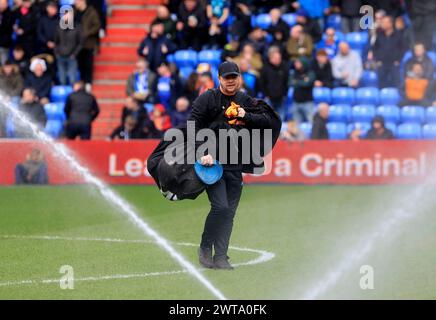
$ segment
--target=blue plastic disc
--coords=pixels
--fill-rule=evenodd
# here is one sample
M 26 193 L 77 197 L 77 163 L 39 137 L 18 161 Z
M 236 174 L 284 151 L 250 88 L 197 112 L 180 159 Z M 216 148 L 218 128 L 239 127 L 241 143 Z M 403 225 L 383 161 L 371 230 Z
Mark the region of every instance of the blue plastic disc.
M 202 164 L 198 161 L 194 164 L 194 168 L 197 175 L 202 182 L 208 185 L 214 184 L 215 183 L 222 177 L 223 173 L 223 168 L 221 164 L 217 161 L 215 159 L 215 164 L 211 166 L 207 166 L 201 165 Z

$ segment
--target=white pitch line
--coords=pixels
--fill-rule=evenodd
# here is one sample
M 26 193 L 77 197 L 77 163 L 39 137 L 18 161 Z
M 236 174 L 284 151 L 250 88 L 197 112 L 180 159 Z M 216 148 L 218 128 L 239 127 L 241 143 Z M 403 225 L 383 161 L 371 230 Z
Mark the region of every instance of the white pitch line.
M 142 244 L 148 244 L 155 243 L 154 241 L 146 240 L 134 240 L 110 238 L 71 237 L 42 235 L 38 236 L 3 235 L 0 235 L 0 239 L 36 240 L 67 241 L 81 241 L 98 242 L 119 243 Z M 121 279 L 146 278 L 150 277 L 172 275 L 186 273 L 186 270 L 172 270 L 174 271 L 151 272 L 147 273 L 125 274 L 107 275 L 91 277 L 77 278 L 73 280 L 81 282 L 92 281 L 99 281 Z M 250 260 L 246 262 L 234 263 L 233 266 L 238 267 L 265 263 L 271 260 L 275 257 L 274 253 L 262 250 L 230 246 L 229 249 L 237 251 L 255 253 L 259 255 L 257 258 Z M 59 283 L 60 279 L 52 279 L 34 280 L 28 279 L 28 280 L 0 282 L 0 287 L 25 285 L 32 284 L 46 284 Z M 189 243 L 175 243 L 176 245 L 183 246 L 198 246 L 197 244 Z M 205 268 L 200 268 L 201 271 L 208 270 Z

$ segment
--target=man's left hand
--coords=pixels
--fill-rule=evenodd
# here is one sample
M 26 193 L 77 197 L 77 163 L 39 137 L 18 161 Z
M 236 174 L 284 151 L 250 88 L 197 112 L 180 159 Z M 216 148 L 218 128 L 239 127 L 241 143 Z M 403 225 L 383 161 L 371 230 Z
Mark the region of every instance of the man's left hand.
M 245 110 L 241 107 L 239 107 L 238 110 L 238 116 L 236 117 L 240 118 L 244 118 L 245 114 L 246 114 Z

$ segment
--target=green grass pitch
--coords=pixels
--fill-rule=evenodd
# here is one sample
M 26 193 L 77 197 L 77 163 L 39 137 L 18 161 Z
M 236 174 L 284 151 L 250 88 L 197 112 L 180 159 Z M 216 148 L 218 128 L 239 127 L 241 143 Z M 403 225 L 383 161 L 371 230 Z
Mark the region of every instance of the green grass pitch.
M 84 186 L 66 186 L 62 187 L 0 187 L 0 299 L 213 299 L 212 294 L 187 273 L 134 225 L 104 201 L 94 189 Z M 229 251 L 232 262 L 242 264 L 232 271 L 201 270 L 205 276 L 230 299 L 299 299 L 339 265 L 348 252 L 352 252 L 371 230 L 392 211 L 395 195 L 405 193 L 411 187 L 380 187 L 247 185 L 244 190 L 235 221 L 231 244 L 242 249 Z M 378 240 L 372 250 L 361 259 L 350 265 L 318 298 L 377 299 L 436 298 L 436 199 L 421 199 L 429 202 L 428 206 Z M 184 256 L 198 266 L 196 252 L 208 206 L 206 194 L 194 201 L 170 202 L 162 198 L 155 186 L 119 186 L 114 189 L 134 206 L 143 218 L 170 241 Z M 370 265 L 374 271 L 374 290 L 364 290 L 359 287 L 361 265 Z M 62 276 L 60 269 L 64 264 L 73 267 L 75 280 L 73 290 L 60 289 L 59 280 Z M 261 251 L 276 255 L 271 260 L 260 262 Z

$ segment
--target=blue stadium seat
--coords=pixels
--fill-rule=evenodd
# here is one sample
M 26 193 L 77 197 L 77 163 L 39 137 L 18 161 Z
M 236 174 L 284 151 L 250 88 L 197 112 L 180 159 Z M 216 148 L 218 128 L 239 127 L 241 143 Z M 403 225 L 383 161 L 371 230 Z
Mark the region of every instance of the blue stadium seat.
M 287 102 L 288 106 L 290 104 L 292 104 L 293 100 L 293 95 L 294 89 L 293 87 L 289 87 L 287 95 Z
M 346 35 L 346 40 L 349 44 L 351 49 L 358 51 L 360 53 L 362 53 L 366 46 L 368 41 L 368 32 L 351 32 Z
M 331 101 L 331 95 L 330 88 L 324 87 L 314 87 L 313 90 L 313 94 L 314 102 L 317 104 L 323 102 L 330 103 Z
M 421 125 L 416 123 L 402 123 L 404 124 L 400 124 L 397 128 L 397 137 L 400 139 L 420 139 L 422 135 L 421 130 Z
M 255 75 L 249 72 L 244 72 L 242 75 L 243 80 L 245 84 L 250 90 L 255 91 L 257 78 L 256 77 Z
M 425 118 L 425 111 L 423 107 L 419 106 L 405 106 L 401 108 L 401 120 L 404 124 L 405 122 L 412 123 L 416 123 L 421 124 L 424 122 Z
M 168 54 L 166 57 L 167 62 L 171 63 L 175 63 L 175 58 L 174 54 Z
M 53 121 L 60 121 L 62 122 L 66 120 L 66 116 L 64 112 L 64 103 L 62 102 L 57 102 L 55 103 L 49 103 L 45 105 L 44 106 L 44 110 L 48 121 L 52 120 Z
M 293 13 L 288 13 L 283 15 L 282 16 L 282 20 L 286 22 L 289 27 L 291 27 L 297 24 L 297 15 Z
M 167 109 L 170 105 L 171 97 L 171 79 L 167 78 L 159 78 L 157 86 L 157 95 L 159 99 L 160 103 L 162 103 Z
M 299 128 L 302 133 L 303 133 L 306 138 L 310 138 L 312 129 L 312 124 L 308 122 L 302 122 L 304 123 L 300 123 Z
M 259 27 L 263 29 L 268 29 L 268 28 L 271 24 L 271 18 L 269 14 L 265 13 L 264 14 L 260 14 L 256 16 L 255 21 L 255 27 Z
M 422 138 L 427 139 L 436 139 L 436 123 L 431 123 L 433 124 L 425 124 L 422 128 Z
M 346 87 L 337 87 L 339 88 L 334 88 L 331 92 L 331 103 L 334 104 L 343 104 L 354 105 L 355 95 L 354 89 Z
M 194 73 L 194 68 L 189 66 L 185 67 L 181 67 L 179 71 L 180 76 L 184 79 L 188 79 L 188 78 L 193 71 Z
M 48 120 L 45 127 L 44 132 L 54 138 L 59 138 L 63 130 L 63 122 L 58 120 Z
M 329 114 L 328 121 L 331 122 L 342 122 L 346 123 L 350 120 L 351 112 L 351 106 L 347 105 L 330 105 L 329 110 Z
M 351 117 L 352 121 L 355 122 L 371 122 L 376 113 L 375 110 L 375 106 L 373 105 L 357 105 L 353 107 L 352 106 Z
M 221 62 L 221 51 L 219 50 L 203 50 L 198 53 L 198 63 L 207 63 L 214 66 L 219 66 L 219 65 Z
M 54 86 L 51 88 L 50 99 L 51 102 L 65 102 L 69 94 L 71 94 L 73 90 L 72 87 L 73 86 L 64 86 L 60 85 L 58 86 Z
M 392 87 L 390 88 L 384 88 L 380 90 L 380 104 L 385 105 L 398 105 L 401 99 L 399 91 L 397 88 Z
M 69 6 L 73 6 L 74 4 L 74 0 L 60 0 L 59 3 L 60 6 L 69 5 Z
M 360 86 L 363 87 L 378 87 L 378 77 L 377 73 L 373 71 L 365 70 L 362 75 L 361 79 L 360 80 Z
M 429 123 L 436 123 L 436 108 L 435 106 L 431 106 L 426 109 L 426 122 Z
M 332 140 L 340 140 L 347 139 L 347 129 L 346 124 L 339 122 L 331 122 L 327 124 L 327 128 L 329 135 L 329 139 Z
M 400 67 L 401 76 L 403 77 L 404 73 L 404 70 L 406 62 L 412 57 L 412 51 L 409 50 L 404 54 L 401 62 Z M 432 61 L 434 66 L 436 66 L 436 52 L 431 51 L 427 51 L 427 54 Z
M 188 67 L 194 68 L 197 64 L 197 52 L 193 50 L 180 50 L 175 52 L 174 57 L 174 61 L 179 68 Z
M 347 134 L 350 135 L 354 130 L 359 129 L 361 130 L 360 137 L 361 138 L 367 137 L 366 136 L 371 127 L 371 123 L 367 122 L 354 122 L 356 123 L 352 123 L 348 124 L 347 129 Z
M 338 14 L 332 14 L 327 17 L 327 21 L 326 26 L 328 28 L 333 28 L 337 30 L 341 30 L 341 16 Z
M 378 88 L 370 87 L 365 87 L 363 88 L 358 88 L 355 93 L 356 100 L 356 104 L 365 104 L 378 105 L 379 101 L 379 92 Z
M 400 120 L 400 108 L 394 105 L 382 105 L 378 107 L 377 106 L 376 114 L 382 116 L 385 120 L 387 122 L 398 123 Z
M 386 122 L 385 125 L 385 127 L 391 130 L 395 137 L 397 136 L 397 125 L 395 123 L 391 122 Z

